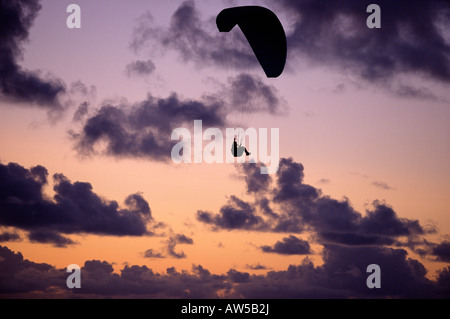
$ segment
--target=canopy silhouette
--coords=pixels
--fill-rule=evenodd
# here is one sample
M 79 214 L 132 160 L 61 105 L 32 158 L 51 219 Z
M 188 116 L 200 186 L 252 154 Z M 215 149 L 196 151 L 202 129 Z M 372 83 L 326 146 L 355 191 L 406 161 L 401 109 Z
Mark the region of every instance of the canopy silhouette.
M 225 9 L 220 12 L 216 19 L 217 26 L 220 32 L 228 32 L 232 30 L 236 24 L 239 26 L 245 36 L 264 71 L 267 77 L 271 78 L 278 77 L 283 71 L 286 61 L 287 49 L 286 36 L 282 25 L 277 16 L 270 10 L 266 8 L 258 6 L 242 6 L 240 7 L 234 7 Z

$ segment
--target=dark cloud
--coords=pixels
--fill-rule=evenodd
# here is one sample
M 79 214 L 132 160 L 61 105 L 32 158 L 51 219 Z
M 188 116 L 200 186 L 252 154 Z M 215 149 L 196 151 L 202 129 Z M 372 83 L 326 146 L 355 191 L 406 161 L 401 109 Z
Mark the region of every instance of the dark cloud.
M 279 164 L 279 168 L 276 175 L 277 177 L 277 185 L 274 191 L 274 196 L 273 200 L 276 202 L 284 202 L 292 199 L 301 200 L 304 206 L 305 203 L 312 201 L 320 195 L 319 191 L 313 187 L 303 183 L 304 175 L 304 168 L 302 164 L 294 162 L 292 158 L 281 158 Z
M 438 277 L 437 282 L 437 286 L 438 292 L 440 296 L 445 296 L 446 299 L 450 294 L 450 266 L 447 266 L 447 267 L 440 271 Z
M 175 249 L 178 244 L 184 244 L 193 245 L 194 243 L 193 239 L 183 234 L 175 234 L 170 236 L 166 241 L 163 242 L 164 246 L 158 252 L 153 249 L 149 249 L 144 252 L 143 255 L 146 258 L 162 258 L 171 257 L 179 259 L 186 258 L 186 254 L 182 251 L 176 251 Z
M 199 67 L 211 66 L 211 65 L 224 68 L 235 68 L 241 70 L 258 67 L 258 62 L 251 49 L 242 32 L 238 32 L 222 33 L 218 31 L 214 16 L 206 20 L 197 9 L 193 1 L 184 1 L 177 9 L 171 17 L 169 28 L 163 28 L 156 26 L 150 14 L 146 14 L 141 17 L 134 31 L 131 47 L 137 50 L 156 44 L 165 51 L 169 49 L 178 53 L 183 60 L 193 62 Z
M 267 83 L 260 77 L 246 73 L 242 73 L 228 78 L 228 82 L 223 87 L 218 96 L 225 101 L 231 110 L 240 114 L 239 116 L 250 117 L 256 113 L 265 113 L 273 115 L 286 115 L 288 110 L 286 101 L 279 95 L 278 91 L 274 86 Z
M 4 246 L 0 246 L 0 295 L 9 297 L 18 296 L 35 291 L 40 292 L 37 294 L 50 294 L 54 292 L 55 287 L 60 287 L 65 284 L 66 276 L 64 271 L 55 269 L 53 266 L 43 263 L 35 263 L 25 259 L 20 252 L 16 253 Z
M 0 242 L 18 241 L 21 241 L 21 239 L 20 235 L 15 232 L 10 232 L 6 231 L 2 233 L 0 233 Z
M 416 220 L 398 217 L 394 209 L 379 201 L 373 201 L 371 209 L 366 210 L 365 215 L 355 210 L 347 199 L 337 200 L 322 194 L 320 190 L 304 183 L 304 168 L 302 164 L 296 162 L 291 158 L 281 158 L 279 168 L 272 182 L 254 174 L 260 164 L 244 165 L 239 171 L 247 186 L 247 194 L 254 196 L 254 201 L 244 201 L 235 196 L 231 196 L 227 204 L 223 205 L 217 214 L 198 210 L 196 219 L 201 222 L 212 226 L 214 230 L 223 230 L 241 229 L 257 231 L 266 231 L 286 233 L 301 233 L 306 230 L 314 233 L 318 242 L 322 244 L 331 243 L 354 246 L 363 245 L 388 245 L 409 246 L 413 238 L 415 240 L 435 231 L 424 227 Z M 403 243 L 399 238 L 407 238 L 409 242 Z M 255 183 L 253 188 L 250 183 Z
M 324 2 L 301 0 L 284 0 L 277 3 L 291 18 L 292 30 L 287 36 L 290 54 L 306 57 L 322 65 L 336 66 L 370 81 L 379 82 L 388 81 L 400 74 L 419 75 L 447 83 L 450 82 L 449 43 L 445 33 L 449 28 L 450 5 L 447 1 L 435 0 L 414 0 L 407 2 L 383 0 L 375 2 L 381 7 L 381 29 L 368 29 L 365 22 L 369 15 L 366 11 L 367 6 L 373 2 L 359 0 Z M 409 95 L 417 93 L 417 89 L 409 90 L 398 93 Z
M 426 271 L 423 265 L 416 260 L 408 258 L 405 250 L 373 246 L 369 247 L 325 246 L 323 255 L 324 265 L 316 266 L 306 257 L 300 265 L 290 265 L 287 270 L 269 272 L 263 276 L 253 276 L 249 282 L 236 286 L 236 292 L 248 298 L 284 298 L 288 299 L 297 298 L 426 298 L 432 298 L 439 295 L 436 283 L 426 278 Z M 381 267 L 381 289 L 369 289 L 366 285 L 366 280 L 369 275 L 366 271 L 368 265 L 374 263 Z
M 149 60 L 145 61 L 138 60 L 130 63 L 126 66 L 126 74 L 129 76 L 146 76 L 151 74 L 155 71 L 156 67 L 153 61 Z
M 267 268 L 267 267 L 258 263 L 257 264 L 253 264 L 251 265 L 247 264 L 245 267 L 246 269 L 253 270 L 266 270 Z
M 285 255 L 297 255 L 310 254 L 311 252 L 310 246 L 308 242 L 292 235 L 282 239 L 282 241 L 277 241 L 272 248 L 272 246 L 261 246 L 261 251 L 268 253 L 275 253 Z
M 234 229 L 253 230 L 267 230 L 267 225 L 262 217 L 258 216 L 255 209 L 251 204 L 244 201 L 233 195 L 230 198 L 227 204 L 223 206 L 218 214 L 213 214 L 209 212 L 201 211 L 197 211 L 197 219 L 202 222 L 213 225 L 215 229 L 225 229 L 230 230 Z
M 83 127 L 80 131 L 69 131 L 70 135 L 75 143 L 75 147 L 79 154 L 85 156 L 99 153 L 116 157 L 132 157 L 145 158 L 160 161 L 169 161 L 171 157 L 171 151 L 176 142 L 171 140 L 171 133 L 177 127 L 192 128 L 194 120 L 202 120 L 203 127 L 214 127 L 219 128 L 232 127 L 242 123 L 236 123 L 236 119 L 248 118 L 255 112 L 262 112 L 274 114 L 283 112 L 284 104 L 273 86 L 265 85 L 258 77 L 242 74 L 230 79 L 228 84 L 221 87 L 217 92 L 204 96 L 199 100 L 180 99 L 175 92 L 167 98 L 159 98 L 148 95 L 147 99 L 141 102 L 133 104 L 107 104 L 102 106 L 93 114 L 87 118 L 88 104 L 81 104 L 73 119 L 79 121 L 86 118 L 82 123 Z M 105 144 L 104 149 L 98 150 L 97 145 Z M 235 100 L 237 96 L 241 96 L 240 101 Z
M 172 15 L 169 28 L 156 27 L 150 14 L 146 13 L 140 19 L 135 29 L 131 46 L 136 50 L 149 46 L 162 48 L 164 52 L 168 50 L 173 50 L 179 54 L 184 61 L 194 62 L 197 67 L 215 66 L 229 71 L 230 77 L 225 85 L 220 90 L 218 96 L 228 104 L 230 108 L 247 116 L 258 111 L 275 115 L 287 115 L 287 102 L 279 96 L 278 92 L 274 86 L 267 83 L 262 76 L 263 72 L 250 46 L 239 28 L 228 33 L 219 32 L 216 25 L 215 16 L 205 19 L 200 14 L 193 1 L 184 1 Z M 244 72 L 254 68 L 261 69 L 261 76 L 251 75 Z
M 79 122 L 83 120 L 88 113 L 89 109 L 89 103 L 85 101 L 80 104 L 76 110 L 73 116 L 73 121 L 75 122 Z
M 289 299 L 298 298 L 449 298 L 450 268 L 445 268 L 440 271 L 436 280 L 428 279 L 426 269 L 419 261 L 409 258 L 405 250 L 374 246 L 368 247 L 361 247 L 334 245 L 325 245 L 323 255 L 323 264 L 317 266 L 307 257 L 298 265 L 290 265 L 286 270 L 270 271 L 262 275 L 254 275 L 231 268 L 223 275 L 214 274 L 200 265 L 194 265 L 190 271 L 178 271 L 173 267 L 168 267 L 165 273 L 157 273 L 146 266 L 126 265 L 116 273 L 111 263 L 98 260 L 87 260 L 81 268 L 81 276 L 82 284 L 80 289 L 67 289 L 66 284 L 67 274 L 65 269 L 58 269 L 48 264 L 32 262 L 23 258 L 22 254 L 13 252 L 6 247 L 0 246 L 0 297 L 5 298 L 28 298 L 32 297 L 57 298 L 94 298 L 117 297 L 140 298 L 188 298 L 192 299 L 225 297 L 254 299 L 281 298 Z M 378 264 L 381 270 L 381 289 L 369 289 L 366 285 L 368 264 Z
M 176 241 L 176 242 L 180 244 L 194 244 L 193 239 L 183 234 L 178 234 L 174 237 Z
M 144 101 L 131 105 L 104 105 L 93 115 L 84 122 L 81 132 L 70 132 L 76 144 L 76 148 L 80 154 L 87 155 L 97 153 L 96 146 L 102 142 L 106 142 L 106 148 L 100 152 L 108 155 L 118 157 L 141 157 L 161 161 L 170 160 L 172 146 L 177 142 L 171 140 L 171 132 L 178 127 L 192 127 L 195 120 L 202 119 L 202 124 L 209 127 L 223 127 L 225 122 L 225 112 L 222 101 L 208 99 L 204 101 L 186 100 L 181 100 L 174 94 L 165 99 L 150 96 Z
M 234 283 L 245 283 L 250 281 L 250 275 L 251 274 L 247 273 L 240 272 L 234 269 L 230 269 L 227 273 L 228 278 Z
M 162 253 L 156 252 L 152 249 L 147 249 L 144 253 L 144 257 L 147 258 L 165 258 L 165 257 Z
M 66 234 L 89 233 L 89 234 L 123 236 L 135 236 L 152 235 L 152 229 L 161 226 L 155 223 L 148 204 L 141 194 L 130 194 L 125 201 L 125 208 L 121 208 L 116 201 L 108 201 L 94 193 L 91 183 L 81 182 L 72 182 L 61 174 L 53 174 L 54 185 L 53 189 L 55 193 L 51 201 L 43 193 L 43 189 L 47 184 L 48 173 L 45 167 L 39 166 L 27 169 L 13 162 L 6 165 L 0 164 L 0 225 L 18 228 L 29 232 L 28 238 L 32 241 L 46 243 L 52 243 L 60 247 L 74 243 L 60 234 Z
M 450 262 L 450 243 L 449 241 L 445 241 L 433 247 L 432 251 L 432 255 L 436 256 L 437 258 L 437 260 L 445 262 Z
M 59 233 L 53 231 L 43 230 L 44 231 L 38 230 L 32 230 L 34 231 L 30 231 L 28 235 L 28 239 L 32 242 L 45 243 L 50 243 L 54 245 L 56 247 L 67 247 L 68 245 L 72 245 L 76 243 L 72 241 L 72 240 L 59 234 Z
M 238 166 L 238 170 L 246 185 L 246 190 L 248 194 L 258 194 L 262 193 L 262 194 L 266 193 L 270 185 L 271 185 L 272 179 L 270 174 L 261 174 L 260 166 L 255 163 L 250 163 L 245 166 Z
M 187 257 L 183 251 L 177 252 L 175 250 L 176 245 L 179 244 L 187 244 L 192 245 L 193 243 L 193 239 L 186 236 L 182 234 L 178 234 L 170 237 L 167 242 L 167 246 L 166 248 L 168 256 L 173 257 L 178 259 L 185 258 Z
M 7 100 L 37 105 L 52 111 L 61 111 L 63 108 L 58 100 L 59 96 L 65 93 L 66 89 L 64 83 L 59 79 L 52 77 L 43 78 L 38 71 L 33 71 L 23 70 L 18 63 L 22 54 L 22 44 L 28 40 L 29 31 L 41 7 L 39 0 L 20 0 L 16 1 L 0 1 L 0 97 Z
M 428 88 L 409 85 L 399 80 L 398 75 L 417 75 L 448 83 L 450 79 L 449 53 L 450 45 L 446 32 L 450 25 L 450 5 L 444 0 L 414 0 L 406 8 L 403 3 L 384 0 L 376 2 L 381 8 L 381 29 L 369 29 L 366 24 L 366 20 L 369 15 L 366 10 L 371 1 L 367 0 L 334 1 L 328 4 L 305 0 L 283 0 L 275 4 L 270 2 L 271 7 L 277 15 L 282 16 L 287 34 L 288 50 L 288 68 L 292 70 L 297 57 L 321 65 L 329 66 L 383 86 L 396 96 L 432 100 L 439 100 Z M 194 1 L 185 1 L 177 9 L 171 17 L 169 29 L 156 26 L 150 14 L 143 15 L 135 29 L 131 46 L 136 50 L 155 45 L 163 51 L 173 50 L 185 61 L 192 62 L 198 67 L 212 66 L 219 68 L 244 70 L 258 68 L 258 63 L 245 38 L 238 28 L 228 33 L 218 33 L 215 21 L 215 15 L 208 18 L 203 17 L 196 7 Z
M 360 224 L 363 231 L 369 234 L 373 234 L 389 236 L 413 236 L 426 234 L 424 229 L 417 220 L 411 220 L 404 218 L 399 218 L 392 208 L 378 202 L 374 202 L 375 209 L 371 211 L 366 211 L 366 216 L 362 218 Z

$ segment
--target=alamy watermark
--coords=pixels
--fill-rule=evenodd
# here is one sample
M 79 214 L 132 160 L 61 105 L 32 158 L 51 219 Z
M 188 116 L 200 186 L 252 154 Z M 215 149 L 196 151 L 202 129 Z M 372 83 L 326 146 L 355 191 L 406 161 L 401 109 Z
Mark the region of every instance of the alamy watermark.
M 81 288 L 81 270 L 79 266 L 75 264 L 70 264 L 72 265 L 67 266 L 66 272 L 71 273 L 66 280 L 66 284 L 69 289 L 77 288 Z
M 366 271 L 368 273 L 372 273 L 367 277 L 366 281 L 366 284 L 369 289 L 377 288 L 381 288 L 381 269 L 379 265 L 375 264 L 371 264 L 367 266 Z
M 251 127 L 244 130 L 243 128 L 225 128 L 225 141 L 223 131 L 218 128 L 207 128 L 203 133 L 202 120 L 194 120 L 194 130 L 193 135 L 188 128 L 177 128 L 172 131 L 171 139 L 180 141 L 173 146 L 171 153 L 171 157 L 174 163 L 245 163 L 247 157 L 249 163 L 254 163 L 258 162 L 266 164 L 260 168 L 261 174 L 273 174 L 278 171 L 279 163 L 279 128 L 270 128 L 270 144 L 268 135 L 269 133 L 267 128 L 261 128 L 257 129 Z M 210 142 L 203 147 L 203 141 Z M 248 139 L 248 145 L 245 143 Z

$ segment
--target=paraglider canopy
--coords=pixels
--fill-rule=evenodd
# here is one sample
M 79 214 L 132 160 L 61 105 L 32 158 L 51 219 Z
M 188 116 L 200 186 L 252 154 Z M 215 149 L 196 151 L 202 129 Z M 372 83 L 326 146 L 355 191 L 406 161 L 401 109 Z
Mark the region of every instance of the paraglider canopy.
M 225 9 L 220 12 L 216 19 L 217 26 L 220 32 L 228 32 L 232 30 L 235 25 L 239 26 L 245 36 L 264 71 L 267 77 L 278 77 L 282 72 L 284 68 L 286 60 L 287 50 L 286 36 L 282 25 L 277 16 L 270 10 L 266 8 L 258 6 L 242 6 L 240 7 L 234 7 Z

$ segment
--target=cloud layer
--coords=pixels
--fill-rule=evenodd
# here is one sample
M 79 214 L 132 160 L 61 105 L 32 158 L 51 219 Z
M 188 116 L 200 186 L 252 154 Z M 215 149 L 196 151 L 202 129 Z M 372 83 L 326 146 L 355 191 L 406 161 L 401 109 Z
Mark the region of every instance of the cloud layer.
M 0 297 L 33 297 L 45 295 L 50 298 L 63 297 L 67 298 L 120 297 L 149 298 L 216 298 L 221 297 L 259 299 L 270 298 L 376 298 L 384 297 L 403 298 L 448 298 L 450 290 L 450 267 L 444 268 L 434 282 L 425 277 L 426 271 L 423 265 L 416 260 L 408 258 L 405 250 L 380 247 L 352 247 L 331 245 L 325 247 L 324 264 L 316 267 L 307 257 L 300 265 L 291 265 L 285 270 L 268 272 L 264 275 L 254 275 L 231 268 L 226 274 L 213 274 L 200 265 L 194 265 L 191 271 L 178 271 L 173 267 L 167 268 L 165 273 L 156 273 L 146 266 L 128 265 L 115 273 L 112 264 L 105 261 L 87 260 L 81 268 L 82 285 L 80 289 L 67 289 L 66 284 L 67 274 L 64 269 L 58 269 L 48 264 L 36 263 L 24 259 L 21 253 L 16 253 L 4 246 L 0 246 Z M 367 265 L 375 262 L 380 265 L 382 272 L 382 289 L 368 289 L 366 285 Z
M 159 226 L 153 219 L 148 202 L 138 193 L 129 195 L 125 200 L 125 208 L 120 207 L 116 201 L 105 200 L 94 192 L 91 184 L 84 182 L 72 182 L 61 174 L 53 174 L 54 189 L 55 194 L 51 200 L 42 192 L 47 184 L 48 173 L 46 168 L 42 166 L 37 166 L 27 169 L 15 163 L 10 163 L 6 165 L 0 164 L 0 225 L 6 227 L 14 227 L 28 232 L 28 239 L 33 242 L 48 243 L 63 247 L 72 244 L 72 240 L 63 236 L 65 234 L 90 234 L 120 236 L 143 236 L 152 234 L 152 228 Z M 3 237 L 13 238 L 4 233 Z
M 447 83 L 450 81 L 450 44 L 446 33 L 449 26 L 448 22 L 450 17 L 450 5 L 447 1 L 433 0 L 417 0 L 409 1 L 407 6 L 404 2 L 383 0 L 377 2 L 381 9 L 381 29 L 369 29 L 366 25 L 366 20 L 369 15 L 365 9 L 373 2 L 356 0 L 324 2 L 301 0 L 284 0 L 279 2 L 280 6 L 290 14 L 293 22 L 292 31 L 288 36 L 288 43 L 289 49 L 317 62 L 336 66 L 350 71 L 369 81 L 384 81 L 400 74 L 417 74 Z
M 349 246 L 379 246 L 392 245 L 400 247 L 405 246 L 424 245 L 423 241 L 416 240 L 428 234 L 436 232 L 435 228 L 423 227 L 418 220 L 399 217 L 392 207 L 379 201 L 374 201 L 371 208 L 366 210 L 364 215 L 354 209 L 348 199 L 336 200 L 322 194 L 320 190 L 303 182 L 304 176 L 304 168 L 302 164 L 296 162 L 291 158 L 281 158 L 279 168 L 274 178 L 254 173 L 259 171 L 259 164 L 251 164 L 239 167 L 241 175 L 247 186 L 247 194 L 253 197 L 253 201 L 246 201 L 232 194 L 228 200 L 220 209 L 218 213 L 201 210 L 197 210 L 197 220 L 211 227 L 213 231 L 228 230 L 248 230 L 266 232 L 292 233 L 299 234 L 312 231 L 320 244 L 337 244 Z M 309 247 L 296 237 L 292 236 L 284 239 L 273 246 L 266 246 L 264 251 L 281 253 L 300 250 L 308 253 Z
M 199 221 L 211 226 L 214 231 L 249 231 L 284 233 L 309 233 L 308 241 L 291 234 L 272 244 L 257 247 L 264 253 L 274 253 L 287 256 L 319 254 L 324 263 L 315 265 L 307 256 L 283 270 L 271 271 L 258 275 L 232 268 L 223 274 L 214 274 L 200 265 L 194 265 L 190 271 L 179 271 L 169 266 L 164 273 L 156 273 L 146 266 L 128 265 L 115 272 L 112 264 L 106 261 L 87 260 L 82 268 L 82 288 L 71 290 L 66 287 L 67 273 L 50 265 L 31 262 L 4 246 L 0 246 L 0 296 L 5 297 L 33 297 L 44 294 L 47 298 L 69 297 L 210 298 L 387 298 L 448 298 L 450 290 L 450 267 L 445 267 L 439 271 L 435 279 L 429 279 L 425 266 L 419 261 L 409 256 L 407 249 L 422 251 L 422 256 L 434 257 L 436 261 L 449 262 L 449 244 L 446 240 L 438 244 L 427 242 L 423 236 L 432 232 L 415 220 L 398 217 L 394 210 L 385 204 L 376 201 L 363 215 L 353 209 L 347 200 L 335 200 L 321 194 L 320 190 L 304 183 L 304 167 L 289 157 L 280 160 L 280 169 L 274 177 L 254 173 L 259 170 L 259 165 L 253 164 L 238 166 L 249 197 L 253 197 L 253 202 L 247 202 L 233 195 L 217 214 L 199 211 L 197 217 Z M 65 246 L 73 243 L 62 235 L 76 233 L 143 236 L 151 234 L 150 227 L 155 226 L 149 205 L 140 194 L 131 194 L 125 201 L 126 208 L 119 208 L 116 202 L 107 202 L 94 193 L 90 184 L 70 181 L 61 174 L 54 174 L 54 194 L 52 202 L 43 195 L 43 188 L 47 182 L 48 172 L 42 165 L 27 169 L 16 164 L 0 165 L 0 225 L 28 232 L 28 240 Z M 186 258 L 185 253 L 176 249 L 177 245 L 192 245 L 195 241 L 186 235 L 172 233 L 164 242 L 161 251 L 149 249 L 142 254 L 147 258 Z M 368 264 L 378 264 L 382 272 L 382 289 L 369 289 L 366 285 Z M 12 231 L 4 231 L 1 238 L 5 241 L 20 239 Z M 245 269 L 268 270 L 263 265 L 240 265 Z M 323 248 L 318 252 L 311 250 L 311 244 L 319 245 Z

